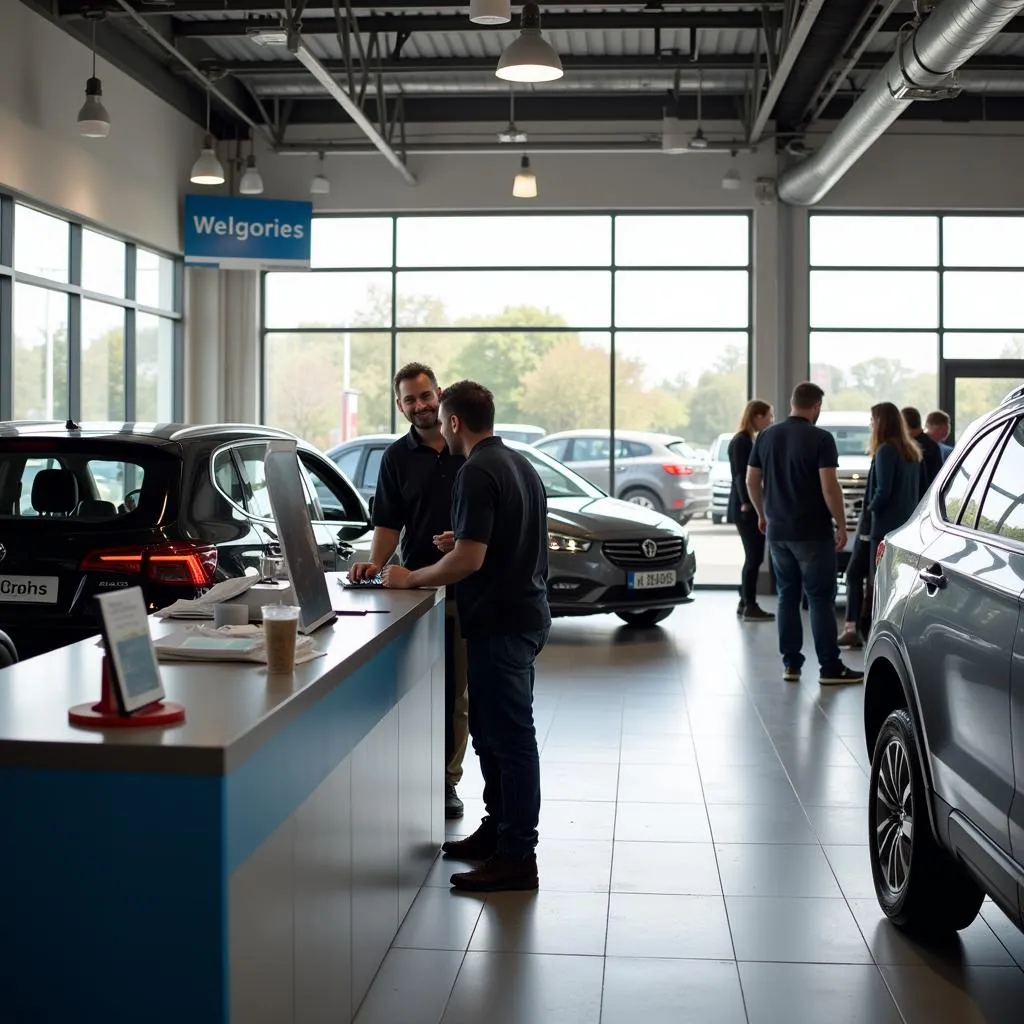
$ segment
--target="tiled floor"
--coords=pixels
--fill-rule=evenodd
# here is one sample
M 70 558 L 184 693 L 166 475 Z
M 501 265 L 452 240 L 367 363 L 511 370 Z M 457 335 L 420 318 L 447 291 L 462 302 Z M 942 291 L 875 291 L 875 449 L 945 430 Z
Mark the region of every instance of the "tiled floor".
M 450 893 L 446 879 L 461 864 L 439 859 L 415 902 L 357 1018 L 357 1024 L 884 1024 L 1008 1024 L 1024 1020 L 1024 938 L 991 903 L 961 937 L 941 947 L 920 947 L 887 924 L 876 906 L 866 852 L 866 751 L 860 734 L 862 687 L 820 688 L 812 672 L 798 685 L 782 683 L 772 624 L 738 624 L 732 594 L 707 592 L 672 616 L 661 630 L 629 632 L 612 617 L 557 621 L 539 669 L 536 706 L 543 775 L 539 893 L 475 897 Z M 452 834 L 473 831 L 482 812 L 476 760 L 471 757 L 461 789 L 467 814 Z

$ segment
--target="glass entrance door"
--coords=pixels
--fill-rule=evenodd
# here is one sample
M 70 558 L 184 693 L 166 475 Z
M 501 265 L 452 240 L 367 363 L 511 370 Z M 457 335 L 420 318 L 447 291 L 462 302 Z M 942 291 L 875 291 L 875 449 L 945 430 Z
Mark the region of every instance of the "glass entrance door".
M 940 386 L 941 406 L 950 414 L 952 421 L 951 439 L 957 439 L 974 420 L 995 408 L 1010 391 L 1024 384 L 1024 361 L 1012 360 L 944 360 L 940 370 Z

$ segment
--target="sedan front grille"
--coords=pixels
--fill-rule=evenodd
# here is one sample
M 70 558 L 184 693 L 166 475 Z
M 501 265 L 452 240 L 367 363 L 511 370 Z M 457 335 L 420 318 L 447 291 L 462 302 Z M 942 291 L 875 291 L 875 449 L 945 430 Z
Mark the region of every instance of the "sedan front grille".
M 682 538 L 650 538 L 649 540 L 607 541 L 602 544 L 603 554 L 614 565 L 625 568 L 638 569 L 653 569 L 670 567 L 678 563 L 684 554 L 685 546 Z M 657 547 L 652 557 L 645 553 L 644 548 L 652 543 Z
M 839 481 L 844 501 L 844 508 L 848 530 L 853 531 L 856 527 L 862 510 L 866 489 L 866 474 L 859 476 L 855 479 L 851 477 L 840 477 Z

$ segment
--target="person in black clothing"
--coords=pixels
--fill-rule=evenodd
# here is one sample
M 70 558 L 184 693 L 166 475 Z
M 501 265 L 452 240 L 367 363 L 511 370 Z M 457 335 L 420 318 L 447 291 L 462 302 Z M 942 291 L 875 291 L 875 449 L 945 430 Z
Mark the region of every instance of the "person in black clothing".
M 748 402 L 743 412 L 737 433 L 731 440 L 727 449 L 732 479 L 732 483 L 727 510 L 727 521 L 735 524 L 743 545 L 744 561 L 741 575 L 740 600 L 737 612 L 745 621 L 773 621 L 774 615 L 760 608 L 757 602 L 757 579 L 764 559 L 766 539 L 758 527 L 756 510 L 750 500 L 746 485 L 747 468 L 755 437 L 773 421 L 773 410 L 769 403 L 756 399 Z
M 480 867 L 450 876 L 454 888 L 475 891 L 529 890 L 538 888 L 536 849 L 541 796 L 539 756 L 533 714 L 535 660 L 547 641 L 551 620 L 547 597 L 548 557 L 547 504 L 545 489 L 531 462 L 493 435 L 494 405 L 492 393 L 478 383 L 462 381 L 443 391 L 441 398 L 441 427 L 450 450 L 467 458 L 454 483 L 452 511 L 453 533 L 436 538 L 437 546 L 447 552 L 437 564 L 411 572 L 404 567 L 390 566 L 384 570 L 385 586 L 402 588 L 453 584 L 466 643 L 469 684 L 470 732 L 484 779 L 485 817 L 473 835 L 442 845 L 445 855 L 465 860 L 482 860 Z
M 434 544 L 434 537 L 450 529 L 452 493 L 456 474 L 466 460 L 450 452 L 442 436 L 438 419 L 440 390 L 431 367 L 415 362 L 403 366 L 395 376 L 394 387 L 397 408 L 411 424 L 409 432 L 386 449 L 380 465 L 373 507 L 374 533 L 368 562 L 353 564 L 349 573 L 355 582 L 376 577 L 401 544 L 401 564 L 413 570 L 434 564 L 442 556 Z M 463 772 L 463 763 L 468 744 L 467 672 L 465 646 L 460 633 L 456 603 L 452 594 L 446 601 L 446 649 L 445 818 L 461 818 L 465 809 L 456 789 Z
M 910 435 L 918 445 L 922 455 L 920 497 L 925 493 L 942 468 L 943 460 L 942 451 L 939 446 L 923 429 L 921 413 L 917 408 L 908 406 L 902 409 L 901 413 Z

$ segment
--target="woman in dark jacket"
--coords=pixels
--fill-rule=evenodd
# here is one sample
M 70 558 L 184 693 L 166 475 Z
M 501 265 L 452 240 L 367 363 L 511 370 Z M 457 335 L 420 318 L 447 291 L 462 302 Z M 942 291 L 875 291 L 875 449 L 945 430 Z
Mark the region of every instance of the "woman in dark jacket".
M 841 647 L 860 648 L 870 627 L 870 597 L 874 579 L 874 553 L 886 534 L 902 525 L 910 518 L 920 499 L 921 451 L 910 434 L 898 408 L 892 402 L 883 402 L 871 408 L 872 425 L 869 453 L 872 457 L 861 514 L 847 572 L 847 610 L 844 630 L 838 641 Z M 869 600 L 864 601 L 866 587 Z
M 748 402 L 743 412 L 738 431 L 729 444 L 728 451 L 732 481 L 726 520 L 735 524 L 744 547 L 744 562 L 741 577 L 740 600 L 737 612 L 746 621 L 771 621 L 775 617 L 758 606 L 756 596 L 756 583 L 765 552 L 765 538 L 758 526 L 757 514 L 750 500 L 746 487 L 747 467 L 755 436 L 774 421 L 772 406 L 760 399 Z

